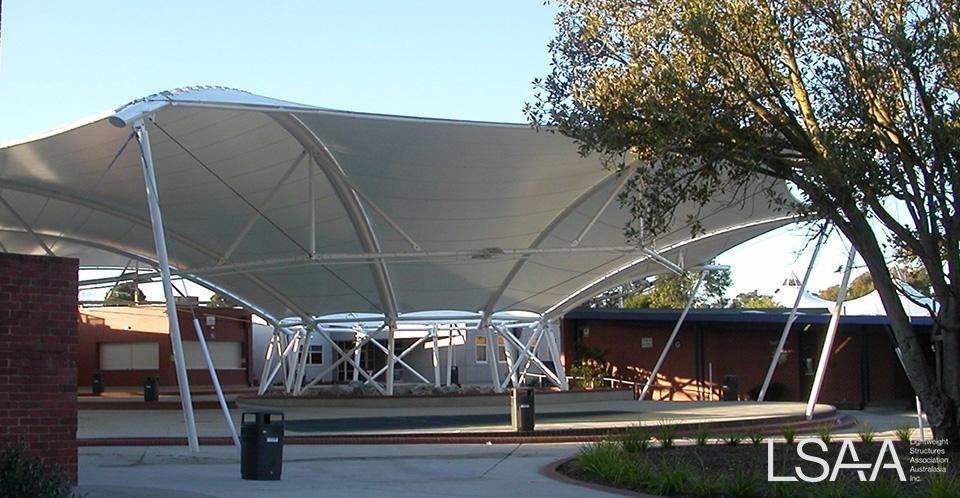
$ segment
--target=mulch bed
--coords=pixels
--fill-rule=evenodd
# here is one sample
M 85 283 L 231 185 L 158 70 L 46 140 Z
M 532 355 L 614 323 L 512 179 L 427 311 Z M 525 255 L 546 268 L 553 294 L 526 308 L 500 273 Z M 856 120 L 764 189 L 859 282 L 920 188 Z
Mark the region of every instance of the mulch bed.
M 655 447 L 630 455 L 639 464 L 647 463 L 658 469 L 686 466 L 694 477 L 705 480 L 727 478 L 734 475 L 753 474 L 760 486 L 754 496 L 765 496 L 770 490 L 762 487 L 768 485 L 768 447 L 766 442 L 756 445 L 747 441 L 738 445 L 713 444 L 702 446 L 683 445 L 664 449 Z M 945 467 L 948 475 L 960 476 L 960 453 L 946 451 L 942 454 L 923 454 L 923 449 L 934 448 L 917 441 L 909 443 L 895 442 L 894 447 L 907 479 L 901 489 L 909 495 L 910 491 L 923 492 L 918 482 L 935 475 L 921 467 Z M 797 452 L 797 446 L 778 443 L 773 448 L 773 467 L 775 476 L 795 476 L 795 467 L 799 467 L 805 475 L 815 478 L 824 472 L 820 464 L 800 458 Z M 864 443 L 856 441 L 853 445 L 858 461 L 871 465 L 864 473 L 868 479 L 882 448 L 882 442 Z M 574 458 L 560 466 L 557 471 L 573 478 L 612 487 L 623 487 L 611 482 L 605 482 L 579 468 Z M 808 444 L 803 448 L 806 454 L 827 460 L 831 473 L 841 449 L 840 441 L 827 444 L 828 452 L 823 452 L 818 444 Z M 856 470 L 843 469 L 837 474 L 839 483 L 860 484 Z M 880 469 L 877 480 L 884 479 L 900 482 L 895 469 Z M 941 457 L 947 459 L 948 463 L 927 463 L 920 460 L 928 457 Z M 848 452 L 843 459 L 844 463 L 853 463 L 852 455 Z M 882 463 L 892 463 L 891 456 L 886 454 Z M 807 491 L 798 492 L 798 496 L 807 496 Z M 797 482 L 798 487 L 812 485 Z M 639 491 L 651 492 L 649 490 L 635 489 Z

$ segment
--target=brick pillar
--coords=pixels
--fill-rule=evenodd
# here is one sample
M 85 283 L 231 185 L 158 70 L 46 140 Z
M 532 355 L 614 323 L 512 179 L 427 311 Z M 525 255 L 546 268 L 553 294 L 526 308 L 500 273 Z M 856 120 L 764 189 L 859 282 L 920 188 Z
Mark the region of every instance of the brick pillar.
M 46 462 L 58 465 L 72 482 L 77 481 L 77 328 L 78 260 L 70 259 L 0 253 L 0 446 L 22 440 L 30 454 L 43 458 Z

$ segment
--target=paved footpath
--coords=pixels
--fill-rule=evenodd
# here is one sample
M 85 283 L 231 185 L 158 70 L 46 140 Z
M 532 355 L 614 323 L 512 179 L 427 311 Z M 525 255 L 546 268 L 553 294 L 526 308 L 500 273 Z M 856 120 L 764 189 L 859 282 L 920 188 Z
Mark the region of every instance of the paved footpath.
M 231 446 L 206 446 L 198 453 L 191 453 L 184 447 L 89 447 L 80 449 L 79 491 L 90 498 L 243 497 L 365 497 L 551 497 L 618 496 L 552 479 L 539 472 L 547 465 L 559 459 L 575 455 L 580 445 L 573 443 L 558 444 L 448 445 L 302 445 L 285 447 L 281 481 L 247 481 L 240 478 L 238 452 Z

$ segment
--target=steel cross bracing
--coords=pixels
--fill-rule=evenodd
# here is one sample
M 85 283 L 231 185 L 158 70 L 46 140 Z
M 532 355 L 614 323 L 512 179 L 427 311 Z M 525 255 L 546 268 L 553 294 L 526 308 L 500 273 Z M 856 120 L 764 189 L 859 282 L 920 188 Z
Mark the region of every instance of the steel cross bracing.
M 554 384 L 565 390 L 570 388 L 560 360 L 560 352 L 553 328 L 541 319 L 526 320 L 520 319 L 506 320 L 486 319 L 478 314 L 458 317 L 443 314 L 434 316 L 419 314 L 414 317 L 400 317 L 404 332 L 420 332 L 420 336 L 400 354 L 376 339 L 389 330 L 386 321 L 375 322 L 369 318 L 357 318 L 318 320 L 311 326 L 290 320 L 282 321 L 276 325 L 266 352 L 259 393 L 264 394 L 279 380 L 285 393 L 299 395 L 323 382 L 327 375 L 346 362 L 353 367 L 354 381 L 362 377 L 365 385 L 372 385 L 382 394 L 389 394 L 386 386 L 390 378 L 381 379 L 389 370 L 390 363 L 403 367 L 404 371 L 421 383 L 441 386 L 443 374 L 440 363 L 440 330 L 444 331 L 447 349 L 446 384 L 450 385 L 456 337 L 463 337 L 465 342 L 470 332 L 484 335 L 487 339 L 487 361 L 491 366 L 491 380 L 495 390 L 499 392 L 511 385 L 516 387 L 525 383 L 531 367 L 535 367 Z M 317 334 L 324 345 L 336 353 L 336 359 L 309 376 L 307 358 L 313 333 Z M 429 342 L 433 345 L 431 356 L 433 366 L 432 379 L 412 367 L 404 358 Z M 387 355 L 387 364 L 376 371 L 367 370 L 360 362 L 359 355 L 362 348 L 369 345 Z M 508 371 L 502 376 L 499 371 L 497 353 L 500 338 L 504 341 L 508 359 Z M 347 349 L 340 347 L 331 335 L 349 333 L 353 338 L 353 346 Z M 537 355 L 545 344 L 546 354 L 557 370 L 548 367 Z M 524 330 L 529 332 L 526 342 L 521 340 Z

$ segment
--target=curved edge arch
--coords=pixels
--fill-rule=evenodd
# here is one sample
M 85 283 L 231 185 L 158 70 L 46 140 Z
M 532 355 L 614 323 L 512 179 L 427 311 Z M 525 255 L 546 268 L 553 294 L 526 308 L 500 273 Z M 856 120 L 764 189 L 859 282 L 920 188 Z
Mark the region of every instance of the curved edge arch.
M 290 113 L 266 112 L 272 118 L 303 146 L 330 183 L 348 216 L 364 251 L 371 253 L 380 253 L 381 249 L 372 225 L 356 193 L 351 189 L 346 180 L 346 173 L 321 139 L 296 116 Z M 369 264 L 372 275 L 376 283 L 381 306 L 388 325 L 394 326 L 399 313 L 396 297 L 386 264 L 380 259 Z
M 47 239 L 59 239 L 70 243 L 137 260 L 156 267 L 157 261 L 145 255 L 120 249 L 113 245 L 100 241 L 67 236 L 40 231 L 36 234 Z M 271 314 L 247 300 L 231 292 L 203 279 L 187 274 L 181 274 L 182 277 L 226 296 L 236 301 L 249 310 L 263 317 L 272 323 L 276 323 L 277 318 Z M 0 233 L 6 233 L 27 234 L 26 230 L 0 226 Z
M 544 313 L 545 319 L 554 319 L 563 315 L 571 309 L 581 304 L 595 295 L 611 287 L 618 285 L 635 277 L 635 267 L 651 260 L 651 256 L 645 255 L 598 279 L 560 301 Z M 661 253 L 682 248 L 690 244 L 702 242 L 711 238 L 735 232 L 739 230 L 748 229 L 770 224 L 771 230 L 779 227 L 796 218 L 793 214 L 738 225 L 717 230 L 697 238 L 684 240 L 667 246 L 657 251 Z

